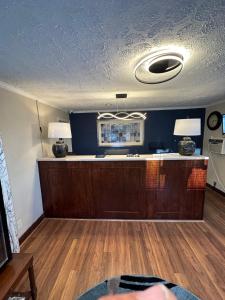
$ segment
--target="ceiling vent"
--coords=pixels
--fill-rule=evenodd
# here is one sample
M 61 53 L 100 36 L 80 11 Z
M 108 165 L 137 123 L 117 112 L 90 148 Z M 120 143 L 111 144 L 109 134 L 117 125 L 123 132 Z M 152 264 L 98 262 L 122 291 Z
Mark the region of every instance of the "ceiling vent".
M 138 81 L 142 83 L 149 84 L 155 84 L 164 82 L 170 80 L 178 75 L 181 71 L 183 67 L 184 58 L 181 54 L 174 51 L 168 50 L 162 50 L 153 53 L 149 56 L 143 59 L 137 66 L 135 70 L 135 76 Z

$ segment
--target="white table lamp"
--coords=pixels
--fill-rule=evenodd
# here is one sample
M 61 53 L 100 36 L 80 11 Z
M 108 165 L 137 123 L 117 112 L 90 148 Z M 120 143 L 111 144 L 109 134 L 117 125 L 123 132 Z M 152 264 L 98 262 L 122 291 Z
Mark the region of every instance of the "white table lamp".
M 52 122 L 48 124 L 48 138 L 60 139 L 54 144 L 53 144 L 52 148 L 53 154 L 54 152 L 55 157 L 59 158 L 60 157 L 65 157 L 68 153 L 68 145 L 64 143 L 64 140 L 62 139 L 72 138 L 71 130 L 70 125 L 69 123 L 59 122 Z
M 175 123 L 174 131 L 174 135 L 179 136 L 183 136 L 183 138 L 178 144 L 178 150 L 179 154 L 188 156 L 194 154 L 196 146 L 195 141 L 191 140 L 190 136 L 197 136 L 201 135 L 201 119 L 199 118 L 194 118 L 192 119 L 177 119 Z

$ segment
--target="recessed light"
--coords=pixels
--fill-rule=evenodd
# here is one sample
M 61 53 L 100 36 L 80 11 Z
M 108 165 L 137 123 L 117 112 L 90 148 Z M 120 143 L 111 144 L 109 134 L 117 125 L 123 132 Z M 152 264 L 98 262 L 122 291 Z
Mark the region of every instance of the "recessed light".
M 157 51 L 140 61 L 135 70 L 135 75 L 136 79 L 142 83 L 151 84 L 161 83 L 170 80 L 178 75 L 182 69 L 184 64 L 184 59 L 183 55 L 175 51 L 169 50 L 160 50 L 162 51 Z

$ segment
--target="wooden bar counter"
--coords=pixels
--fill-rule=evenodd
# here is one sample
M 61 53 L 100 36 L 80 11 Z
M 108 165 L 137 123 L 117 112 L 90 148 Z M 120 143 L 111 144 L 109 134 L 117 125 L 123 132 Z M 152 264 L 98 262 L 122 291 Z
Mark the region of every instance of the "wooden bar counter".
M 203 212 L 208 158 L 203 156 L 196 156 L 186 157 L 174 153 L 172 154 L 141 155 L 140 157 L 127 157 L 122 155 L 108 156 L 104 158 L 96 158 L 93 156 L 69 156 L 63 159 L 49 158 L 43 158 L 38 161 L 42 194 L 45 217 L 66 218 L 105 219 L 159 219 L 182 220 L 201 220 L 203 217 Z

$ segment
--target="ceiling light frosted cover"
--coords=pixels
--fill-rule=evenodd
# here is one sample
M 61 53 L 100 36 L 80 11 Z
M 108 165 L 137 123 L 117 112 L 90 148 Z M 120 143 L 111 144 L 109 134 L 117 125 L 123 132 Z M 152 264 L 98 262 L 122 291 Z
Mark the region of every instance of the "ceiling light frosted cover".
M 136 79 L 142 83 L 150 84 L 154 84 L 164 82 L 170 80 L 175 77 L 179 74 L 183 67 L 183 57 L 180 53 L 169 50 L 159 51 L 153 53 L 149 56 L 143 59 L 137 66 L 135 70 L 135 75 Z

